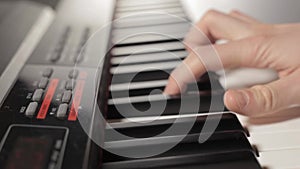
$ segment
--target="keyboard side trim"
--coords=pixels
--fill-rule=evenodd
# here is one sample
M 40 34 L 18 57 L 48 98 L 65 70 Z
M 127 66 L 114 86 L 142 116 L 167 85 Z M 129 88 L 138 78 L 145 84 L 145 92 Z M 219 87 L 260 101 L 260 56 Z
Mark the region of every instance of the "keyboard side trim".
M 8 65 L 0 78 L 0 106 L 2 105 L 5 98 L 17 78 L 19 73 L 29 57 L 45 33 L 52 22 L 54 18 L 54 11 L 50 8 L 44 8 L 41 14 L 36 22 L 32 27 L 28 34 L 18 49 Z

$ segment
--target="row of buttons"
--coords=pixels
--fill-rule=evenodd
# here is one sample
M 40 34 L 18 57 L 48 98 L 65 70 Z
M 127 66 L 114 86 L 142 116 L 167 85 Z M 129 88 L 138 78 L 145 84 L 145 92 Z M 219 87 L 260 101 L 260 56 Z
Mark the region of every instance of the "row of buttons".
M 39 81 L 38 86 L 39 89 L 36 89 L 33 95 L 32 100 L 37 102 L 41 100 L 43 93 L 43 88 L 44 90 L 47 86 L 49 81 L 49 77 L 50 77 L 54 69 L 48 68 L 43 72 L 43 78 Z M 70 71 L 69 76 L 70 80 L 67 81 L 66 84 L 65 88 L 68 90 L 73 90 L 76 84 L 75 80 L 72 79 L 76 79 L 79 73 L 79 71 L 74 69 L 75 70 Z M 65 92 L 64 91 L 64 96 L 67 96 L 62 98 L 66 99 L 70 95 L 70 91 L 68 92 L 69 91 Z M 64 100 L 63 102 L 65 102 Z
M 74 63 L 78 63 L 82 61 L 85 55 L 86 51 L 86 47 L 87 43 L 86 45 L 88 39 L 90 36 L 90 28 L 86 28 L 79 43 L 79 45 L 77 49 L 77 51 L 74 56 Z
M 34 116 L 37 110 L 39 103 L 42 99 L 44 93 L 44 89 L 46 89 L 49 82 L 49 78 L 51 77 L 53 73 L 53 69 L 51 68 L 46 68 L 42 73 L 42 77 L 38 84 L 38 89 L 35 90 L 32 96 L 32 102 L 28 105 L 26 110 L 25 113 L 26 116 L 30 117 Z M 68 105 L 72 97 L 72 90 L 74 90 L 76 84 L 76 80 L 79 75 L 79 71 L 76 69 L 74 69 L 69 72 L 68 77 L 69 78 L 66 82 L 65 84 L 65 88 L 66 90 L 62 92 L 61 99 L 61 104 L 59 105 L 56 113 L 56 117 L 61 118 L 65 117 L 67 113 L 69 105 Z
M 75 69 L 74 69 L 70 71 L 68 75 L 69 79 L 70 80 L 67 80 L 65 87 L 66 91 L 63 92 L 62 99 L 61 99 L 63 103 L 59 105 L 58 109 L 56 113 L 56 117 L 61 118 L 67 117 L 66 116 L 68 109 L 69 105 L 66 103 L 69 103 L 71 99 L 72 95 L 72 91 L 75 87 L 76 83 L 75 78 L 76 80 L 79 74 L 79 71 Z
M 36 89 L 32 97 L 32 102 L 28 106 L 25 112 L 25 115 L 28 116 L 34 116 L 35 113 L 37 109 L 38 105 L 38 103 L 41 99 L 44 91 L 41 89 Z M 72 92 L 69 90 L 63 92 L 61 100 L 63 104 L 60 105 L 58 109 L 57 114 L 56 116 L 60 118 L 65 117 L 65 116 L 67 112 L 68 104 L 66 104 L 70 102 L 72 96 Z
M 63 103 L 61 104 L 60 104 L 56 113 L 56 117 L 61 118 L 67 117 L 66 116 L 68 109 L 68 105 L 67 103 Z M 38 102 L 31 102 L 28 106 L 25 113 L 26 116 L 30 117 L 34 116 L 34 115 L 36 111 L 38 106 Z
M 43 89 L 45 89 L 47 87 L 49 80 L 49 79 L 51 76 L 53 72 L 53 69 L 51 68 L 47 68 L 42 72 L 42 76 L 43 76 L 39 82 L 38 84 L 38 88 Z M 37 94 L 40 94 L 41 93 L 40 89 L 38 92 L 37 90 Z
M 63 33 L 60 39 L 59 40 L 58 45 L 57 43 L 56 47 L 50 57 L 50 61 L 55 62 L 59 60 L 62 54 L 62 53 L 64 50 L 67 40 L 69 37 L 71 29 L 70 27 L 67 27 Z
M 53 72 L 53 70 L 52 68 L 48 68 L 44 70 L 42 74 L 43 74 L 43 76 L 39 82 L 38 84 L 38 88 L 43 89 L 45 89 L 47 87 L 49 80 L 49 79 L 51 76 Z M 71 79 L 67 81 L 66 84 L 65 88 L 68 90 L 73 90 L 76 84 L 75 80 L 78 76 L 79 75 L 79 71 L 75 69 L 74 69 L 69 72 L 68 77 Z M 42 90 L 37 90 L 39 91 L 35 91 L 35 93 L 38 97 L 42 92 Z
M 46 68 L 42 73 L 42 77 L 38 84 L 38 88 L 40 89 L 36 89 L 33 94 L 32 99 L 33 102 L 30 103 L 27 108 L 25 112 L 25 115 L 28 116 L 33 116 L 35 113 L 38 106 L 38 102 L 40 102 L 42 98 L 44 92 L 43 88 L 44 90 L 47 86 L 50 78 L 53 72 L 53 69 L 51 68 Z
M 66 115 L 68 110 L 68 106 L 70 106 L 66 103 L 69 103 L 71 99 L 72 95 L 72 91 L 75 87 L 76 83 L 75 79 L 78 77 L 79 73 L 79 71 L 75 69 L 74 69 L 70 71 L 68 75 L 69 79 L 70 80 L 67 80 L 65 87 L 66 91 L 63 92 L 62 99 L 61 99 L 63 103 L 59 105 L 58 109 L 56 113 L 56 117 L 60 118 L 64 118 Z
M 76 80 L 79 74 L 79 71 L 76 69 L 74 69 L 70 71 L 68 75 L 69 79 L 70 80 L 67 80 L 65 87 L 66 90 L 73 90 L 76 84 L 75 78 Z
M 57 160 L 58 162 L 60 154 L 60 150 L 62 147 L 63 141 L 61 140 L 56 140 L 55 146 L 54 146 L 56 150 L 53 150 L 52 154 L 51 155 L 51 162 L 49 164 L 48 169 L 55 169 L 57 165 Z

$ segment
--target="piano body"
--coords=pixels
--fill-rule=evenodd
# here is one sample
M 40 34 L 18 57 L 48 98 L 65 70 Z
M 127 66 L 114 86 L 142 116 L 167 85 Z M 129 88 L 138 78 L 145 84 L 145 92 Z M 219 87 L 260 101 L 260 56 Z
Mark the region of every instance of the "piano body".
M 42 169 L 93 169 L 97 168 L 110 169 L 149 169 L 164 168 L 168 169 L 195 168 L 213 169 L 217 168 L 284 169 L 300 168 L 300 144 L 299 129 L 300 121 L 297 114 L 276 115 L 265 118 L 249 119 L 226 110 L 222 100 L 225 88 L 238 87 L 275 80 L 276 76 L 272 70 L 263 70 L 247 69 L 226 71 L 226 77 L 210 71 L 194 84 L 189 85 L 186 93 L 180 96 L 166 96 L 161 94 L 169 74 L 187 55 L 182 40 L 192 24 L 208 10 L 212 8 L 227 12 L 233 9 L 238 9 L 266 22 L 278 23 L 299 21 L 298 0 L 280 1 L 268 1 L 209 0 L 181 0 L 65 0 L 37 1 L 42 3 L 30 1 L 0 1 L 0 50 L 1 56 L 0 79 L 0 169 L 25 169 L 29 168 Z

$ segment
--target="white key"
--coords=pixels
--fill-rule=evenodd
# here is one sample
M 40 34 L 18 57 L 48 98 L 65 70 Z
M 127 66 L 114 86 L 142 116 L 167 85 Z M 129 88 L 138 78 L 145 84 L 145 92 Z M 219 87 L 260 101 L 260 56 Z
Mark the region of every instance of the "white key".
M 238 115 L 237 114 L 238 118 L 244 127 L 247 128 L 250 133 L 259 133 L 272 132 L 277 131 L 275 132 L 284 131 L 289 131 L 292 129 L 296 129 L 296 130 L 300 129 L 300 118 L 292 118 L 294 117 L 289 118 L 289 120 L 280 121 L 280 118 L 282 118 L 286 119 L 286 117 L 268 117 L 262 118 L 255 120 L 250 120 L 246 117 Z
M 118 91 L 127 90 L 140 89 L 156 87 L 161 87 L 166 85 L 168 81 L 169 80 L 157 80 L 155 81 L 140 82 L 124 83 L 116 84 L 112 84 L 110 87 L 110 91 Z
M 144 11 L 147 10 L 158 9 L 163 8 L 167 8 L 180 7 L 182 6 L 178 3 L 179 4 L 175 3 L 176 4 L 172 3 L 170 4 L 158 4 L 150 5 L 142 6 L 132 7 L 128 7 L 116 8 L 116 12 L 125 12 L 129 11 L 144 10 Z
M 122 66 L 114 67 L 110 69 L 110 73 L 113 74 L 117 74 L 132 73 L 136 73 L 144 71 L 161 70 L 174 69 L 180 62 L 181 64 L 181 59 L 180 61 L 164 62 L 155 63 L 145 64 L 134 65 Z
M 111 59 L 111 63 L 114 64 L 124 64 L 141 63 L 155 61 L 159 61 L 175 59 L 182 59 L 186 57 L 188 55 L 186 51 L 176 51 L 174 52 L 169 52 L 155 53 L 147 54 L 133 55 L 129 57 L 114 57 Z
M 154 94 L 156 95 L 140 96 L 131 97 L 119 98 L 109 99 L 108 102 L 109 105 L 118 104 L 137 103 L 141 102 L 154 101 L 165 101 L 170 98 L 172 97 L 166 95 L 160 94 Z
M 178 7 L 180 8 L 171 8 L 159 9 L 147 10 L 146 12 L 149 13 L 161 13 L 172 14 L 183 13 L 183 12 L 182 8 Z M 118 13 L 114 16 L 117 18 L 120 18 L 128 16 L 134 16 L 145 15 L 145 12 L 146 11 L 129 11 L 131 12 L 126 12 Z
M 155 25 L 144 27 L 129 28 L 119 29 L 113 30 L 112 35 L 114 37 L 123 37 L 123 38 L 129 35 L 135 35 L 139 33 L 147 32 L 156 33 L 173 33 L 184 32 L 188 31 L 190 26 L 188 24 L 184 23 L 173 23 L 175 24 L 159 25 Z M 177 29 L 174 29 L 175 28 Z
M 170 15 L 158 15 L 158 18 L 157 15 L 148 15 L 141 17 L 126 17 L 121 19 L 115 20 L 113 24 L 115 28 L 126 28 L 130 27 L 147 26 L 163 24 L 180 23 L 184 22 L 183 21 L 187 22 L 189 21 L 183 19 L 187 17 L 186 16 L 183 12 L 182 14 L 176 14 L 176 17 L 168 16 Z
M 179 1 L 177 0 L 163 0 L 165 1 L 157 0 L 146 1 L 126 0 L 121 0 L 123 1 L 118 1 L 118 7 L 123 7 L 138 6 L 156 5 L 162 4 L 175 3 L 179 3 Z
M 174 42 L 163 43 L 149 44 L 135 46 L 131 46 L 117 47 L 113 48 L 111 52 L 113 56 L 122 55 L 126 55 L 137 54 L 146 53 L 159 52 L 172 50 L 185 49 L 184 44 L 176 41 Z
M 281 132 L 277 132 L 275 131 L 271 132 L 251 133 L 250 131 L 250 135 L 249 140 L 251 144 L 256 145 L 257 148 L 259 152 L 264 152 L 277 150 L 292 149 L 300 149 L 300 129 L 296 130 Z
M 259 158 L 258 159 L 260 163 L 263 167 L 267 167 L 269 169 L 293 169 L 300 168 L 300 161 L 299 159 L 300 149 L 294 149 L 292 150 L 284 150 L 265 152 L 261 153 Z

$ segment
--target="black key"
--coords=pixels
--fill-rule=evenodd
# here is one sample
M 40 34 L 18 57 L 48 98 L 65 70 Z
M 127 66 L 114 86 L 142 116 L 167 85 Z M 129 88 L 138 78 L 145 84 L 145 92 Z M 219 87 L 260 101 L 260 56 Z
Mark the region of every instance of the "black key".
M 150 87 L 143 88 L 142 84 L 140 87 L 132 87 L 134 88 L 129 87 L 129 90 L 115 90 L 113 85 L 111 89 L 109 98 L 116 98 L 127 97 L 140 96 L 154 94 L 161 94 L 165 87 L 166 83 L 162 83 L 159 85 L 154 85 Z M 204 92 L 209 92 L 211 93 L 212 88 L 211 86 L 211 82 L 214 86 L 213 91 L 218 92 L 223 91 L 223 89 L 221 85 L 217 79 L 213 79 L 210 81 L 205 76 L 197 83 L 197 87 L 190 84 L 187 88 L 186 93 L 193 94 Z M 128 86 L 133 86 L 137 83 L 133 83 L 129 84 L 124 84 L 124 89 Z M 157 81 L 150 81 L 148 82 L 144 82 L 147 83 L 154 83 Z
M 150 81 L 157 80 L 168 79 L 169 75 L 173 69 L 168 69 L 170 70 L 163 70 L 165 71 L 159 70 L 148 71 L 136 73 L 120 74 L 113 75 L 111 84 L 124 83 L 135 82 Z
M 116 84 L 111 86 L 110 91 L 110 96 L 108 97 L 112 98 L 112 93 L 114 98 L 126 97 L 131 96 L 139 96 L 153 94 L 159 94 L 158 90 L 162 91 L 164 90 L 166 83 L 167 85 L 167 80 L 155 80 L 157 81 L 136 82 L 121 84 Z M 205 74 L 197 81 L 197 86 L 190 84 L 187 87 L 186 93 L 195 94 L 201 92 L 207 92 L 211 91 L 213 86 L 213 92 L 218 92 L 223 91 L 223 87 L 221 85 L 218 80 L 218 76 L 214 73 L 210 72 Z M 210 78 L 209 76 L 208 74 L 210 74 Z
M 248 133 L 242 126 L 235 114 L 230 113 L 226 113 L 222 115 L 211 115 L 210 114 L 209 119 L 207 115 L 199 116 L 195 119 L 196 118 L 181 118 L 180 120 L 176 119 L 170 119 L 165 120 L 153 121 L 145 123 L 132 123 L 131 125 L 125 126 L 124 125 L 119 127 L 112 126 L 114 129 L 108 128 L 105 132 L 105 142 L 116 141 L 131 139 L 128 137 L 139 138 L 147 138 L 155 136 L 167 130 L 170 126 L 174 124 L 176 120 L 176 131 L 171 133 L 167 133 L 163 136 L 187 135 L 185 128 L 193 124 L 193 125 L 187 134 L 194 134 L 200 133 L 206 121 L 209 125 L 209 123 L 218 123 L 218 126 L 214 132 L 219 134 L 217 135 L 221 138 L 228 134 L 228 132 L 244 132 L 245 135 L 248 135 Z M 124 135 L 129 136 L 123 138 L 115 137 L 112 130 L 114 130 Z M 220 116 L 223 117 L 219 120 Z
M 170 33 L 164 34 L 156 34 L 159 32 L 149 33 L 145 33 L 137 35 L 138 34 L 133 35 L 133 34 L 127 36 L 127 35 L 112 38 L 112 43 L 116 46 L 118 47 L 121 46 L 136 45 L 141 44 L 152 43 L 171 42 L 169 41 L 179 40 L 179 41 L 183 40 L 186 34 L 185 30 L 181 32 Z
M 206 91 L 211 91 L 212 93 L 217 92 L 221 92 L 225 90 L 223 88 L 219 81 L 219 77 L 216 73 L 212 72 L 207 72 L 209 73 L 204 74 L 198 81 L 196 85 L 194 84 L 190 84 L 187 86 L 186 93 L 191 94 L 195 94 L 199 92 Z
M 212 93 L 201 93 L 201 95 L 186 95 L 181 97 L 183 98 L 172 96 L 174 97 L 159 95 L 141 96 L 126 98 L 109 99 L 109 105 L 107 117 L 110 119 L 116 119 L 134 117 L 156 116 L 165 115 L 190 114 L 202 113 L 213 112 L 217 112 L 225 110 L 225 107 L 223 101 L 223 96 L 224 92 L 220 91 L 220 93 L 213 93 L 214 98 L 212 106 L 211 104 L 212 100 Z M 121 112 L 118 111 L 121 110 Z
M 111 54 L 114 56 L 122 56 L 136 54 L 152 53 L 166 51 L 173 51 L 184 50 L 185 48 L 184 44 L 180 43 L 182 42 L 175 41 L 173 42 L 158 43 L 152 44 L 145 44 L 132 46 L 128 46 L 116 47 L 111 50 Z
M 215 154 L 217 155 L 213 154 L 194 156 L 190 157 L 191 156 L 178 156 L 162 158 L 151 158 L 139 160 L 126 161 L 116 162 L 112 162 L 104 163 L 102 168 L 105 169 L 162 169 L 160 168 L 169 169 L 200 169 L 198 168 L 205 169 L 218 169 L 222 168 L 235 169 L 262 169 L 258 162 L 256 158 L 251 151 L 239 151 L 235 152 Z
M 167 84 L 167 80 L 166 79 L 164 80 L 145 81 L 140 82 L 128 83 L 114 84 L 110 86 L 110 91 L 118 91 L 127 90 L 144 89 L 149 88 L 162 87 L 166 85 Z M 210 82 L 210 79 L 212 83 L 213 82 L 218 83 L 220 86 L 221 89 L 222 87 L 218 81 L 218 77 L 219 78 L 215 73 L 210 72 L 205 74 L 197 81 L 198 87 L 196 87 L 200 90 L 206 90 L 211 89 L 210 84 L 209 86 L 206 84 Z M 194 86 L 192 85 L 188 85 L 187 88 L 187 90 L 193 91 L 192 90 Z M 209 74 L 211 75 L 208 75 Z
M 215 131 L 204 143 L 199 143 L 199 133 L 193 134 L 187 134 L 178 144 L 178 138 L 183 137 L 179 135 L 172 136 L 171 138 L 167 136 L 134 139 L 124 140 L 120 140 L 116 142 L 105 142 L 105 149 L 111 152 L 121 151 L 122 152 L 130 152 L 134 155 L 142 154 L 150 150 L 154 151 L 161 150 L 165 146 L 176 145 L 167 151 L 150 158 L 140 159 L 145 162 L 149 159 L 153 159 L 182 158 L 181 164 L 190 163 L 190 162 L 186 161 L 186 156 L 191 158 L 195 157 L 208 156 L 218 156 L 225 153 L 229 156 L 236 157 L 236 153 L 247 151 L 252 152 L 253 156 L 256 152 L 252 147 L 248 140 L 243 131 Z M 113 155 L 107 152 L 104 152 L 104 162 L 116 162 L 125 161 L 123 162 L 135 161 L 135 159 Z M 201 162 L 209 162 L 209 158 L 203 161 Z M 171 165 L 174 161 L 173 161 L 167 165 Z M 207 134 L 206 132 L 201 134 Z

